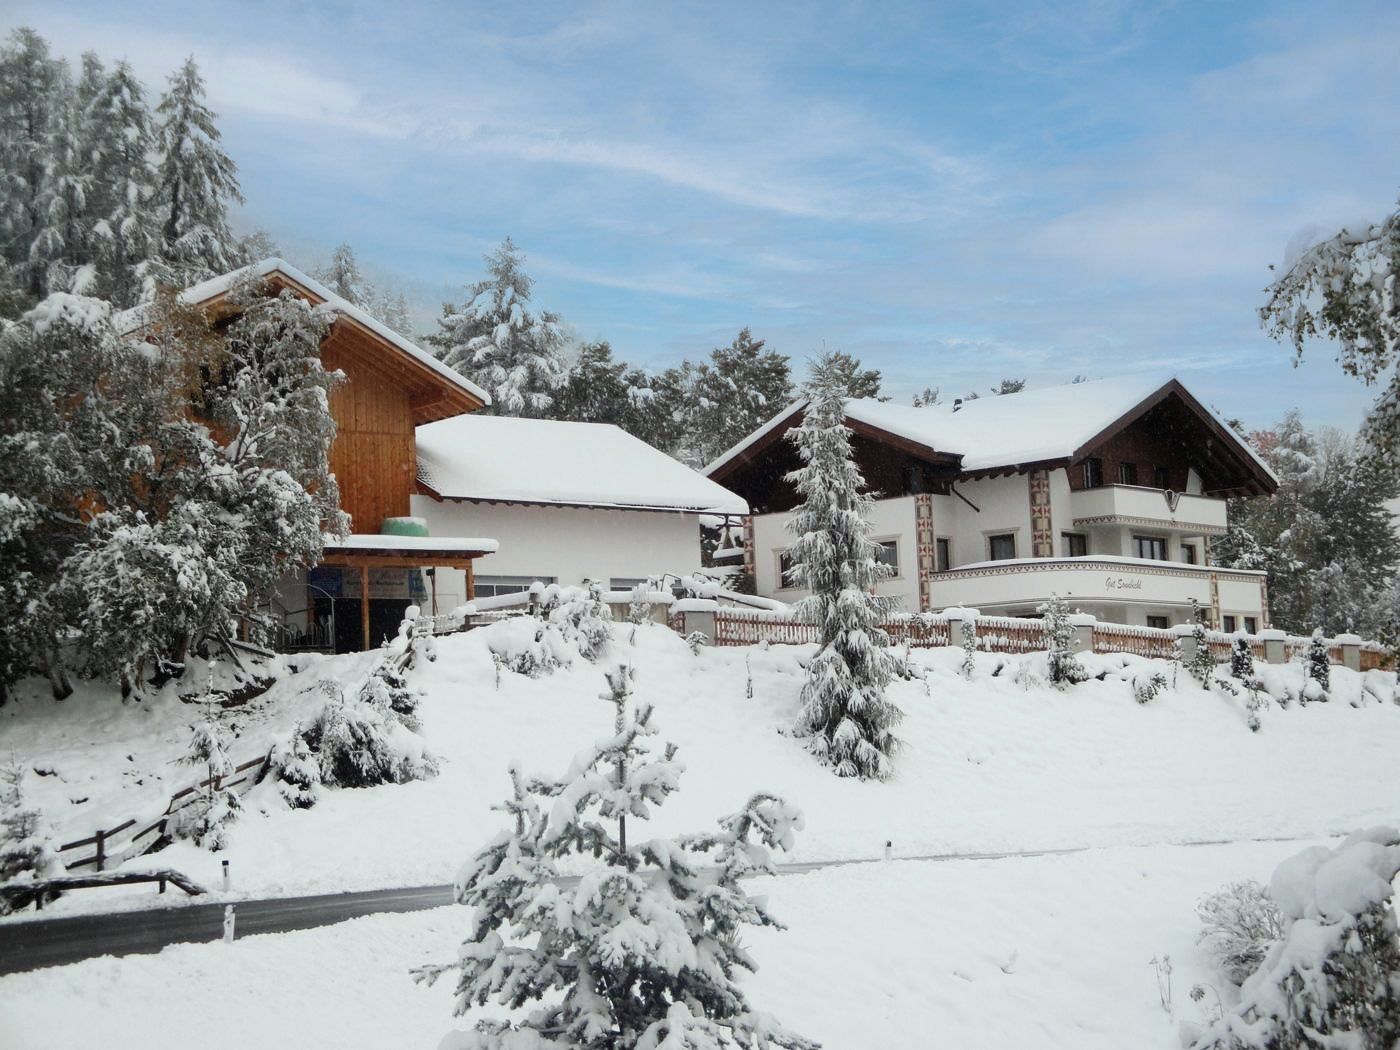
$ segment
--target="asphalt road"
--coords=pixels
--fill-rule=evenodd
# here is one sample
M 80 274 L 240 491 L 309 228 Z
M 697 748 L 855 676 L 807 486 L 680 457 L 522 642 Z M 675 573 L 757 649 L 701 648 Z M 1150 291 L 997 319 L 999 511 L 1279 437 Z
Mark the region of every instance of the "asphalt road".
M 222 938 L 225 902 L 34 920 L 0 922 L 0 975 L 70 963 L 97 956 L 154 953 L 173 943 L 211 941 Z M 453 904 L 453 889 L 449 884 L 306 896 L 236 901 L 236 936 L 277 933 L 334 924 L 364 915 L 386 912 L 406 912 Z M 982 860 L 1069 854 L 1085 851 L 1087 846 L 1046 850 L 932 854 L 900 857 L 896 860 L 929 861 Z M 874 859 L 778 864 L 779 874 L 796 874 L 852 864 L 873 863 Z M 1223 841 L 1180 842 L 1181 846 L 1223 845 Z M 1281 838 L 1252 841 L 1287 841 Z

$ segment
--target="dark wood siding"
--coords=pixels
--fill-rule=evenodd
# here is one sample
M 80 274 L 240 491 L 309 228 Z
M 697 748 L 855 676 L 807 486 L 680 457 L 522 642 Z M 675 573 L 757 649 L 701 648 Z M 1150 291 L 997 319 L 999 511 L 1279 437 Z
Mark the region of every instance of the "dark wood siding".
M 340 489 L 342 508 L 351 515 L 353 533 L 378 533 L 385 517 L 407 515 L 416 475 L 416 449 L 409 391 L 350 347 L 343 345 L 334 331 L 322 346 L 324 367 L 344 372 L 347 379 L 332 392 L 329 405 L 337 425 L 337 435 L 331 449 L 331 464 Z

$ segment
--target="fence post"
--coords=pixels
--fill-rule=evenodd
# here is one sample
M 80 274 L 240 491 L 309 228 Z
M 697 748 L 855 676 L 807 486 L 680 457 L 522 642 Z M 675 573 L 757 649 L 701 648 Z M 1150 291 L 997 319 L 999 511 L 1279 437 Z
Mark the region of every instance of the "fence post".
M 1095 615 L 1083 613 L 1073 613 L 1068 616 L 1068 622 L 1071 629 L 1071 637 L 1070 646 L 1071 652 L 1077 654 L 1087 652 L 1091 654 L 1094 650 L 1093 634 L 1097 621 Z
M 980 615 L 980 610 L 969 608 L 951 607 L 943 610 L 943 615 L 948 621 L 948 644 L 952 647 L 962 647 L 964 642 L 962 630 L 965 623 L 971 625 L 973 646 L 976 647 L 977 620 Z
M 1170 629 L 1176 641 L 1183 664 L 1190 666 L 1196 655 L 1197 642 L 1194 631 L 1195 624 L 1177 624 Z
M 95 832 L 96 869 L 99 873 L 104 870 L 105 856 L 105 840 L 106 832 L 100 828 Z
M 1285 647 L 1286 633 L 1277 629 L 1265 629 L 1260 631 L 1257 637 L 1263 642 L 1266 662 L 1270 664 L 1282 664 L 1286 662 L 1286 652 Z
M 1348 633 L 1337 635 L 1335 640 L 1341 648 L 1341 662 L 1343 666 L 1357 672 L 1361 670 L 1360 660 L 1361 654 L 1360 649 L 1362 640 L 1359 636 Z
M 683 635 L 688 636 L 698 631 L 706 637 L 709 644 L 713 645 L 716 641 L 716 615 L 719 603 L 710 599 L 686 598 L 675 602 L 670 608 L 673 613 L 680 612 L 683 618 Z

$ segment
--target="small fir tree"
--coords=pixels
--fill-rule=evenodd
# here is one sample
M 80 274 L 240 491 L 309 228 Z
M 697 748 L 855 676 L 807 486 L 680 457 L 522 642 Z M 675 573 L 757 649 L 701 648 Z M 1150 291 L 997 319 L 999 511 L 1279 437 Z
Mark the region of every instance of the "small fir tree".
M 1073 630 L 1067 603 L 1057 595 L 1052 595 L 1051 599 L 1038 607 L 1037 612 L 1042 616 L 1042 627 L 1047 656 L 1047 672 L 1050 683 L 1060 690 L 1084 681 L 1089 676 L 1072 649 Z
M 233 773 L 235 766 L 227 752 L 229 737 L 219 718 L 212 688 L 212 664 L 211 681 L 207 684 L 202 704 L 202 717 L 193 725 L 189 751 L 182 761 L 203 771 L 205 781 L 196 790 L 194 800 L 181 810 L 175 828 L 176 832 L 213 851 L 221 850 L 227 842 L 227 827 L 236 820 L 242 809 L 238 796 L 230 789 L 223 787 L 221 781 Z
M 1255 671 L 1253 650 L 1249 638 L 1243 635 L 1237 635 L 1232 639 L 1231 660 L 1231 676 L 1242 681 L 1247 681 L 1253 679 Z
M 799 603 L 799 613 L 818 628 L 820 648 L 807 667 L 796 730 L 816 756 L 839 775 L 883 779 L 891 774 L 890 758 L 899 744 L 892 731 L 903 712 L 884 695 L 895 669 L 886 632 L 878 625 L 887 605 L 873 594 L 875 583 L 890 571 L 877 560 L 868 520 L 872 500 L 852 456 L 849 428 L 844 423 L 846 373 L 830 354 L 814 363 L 803 421 L 789 432 L 804 465 L 787 476 L 804 501 L 786 526 L 797 537 L 790 551 L 796 577 L 811 593 Z
M 757 969 L 739 936 L 745 925 L 781 927 L 760 899 L 744 893 L 739 879 L 772 872 L 770 849 L 789 848 L 802 819 L 797 809 L 769 794 L 756 794 L 713 833 L 638 841 L 628 818 L 643 820 L 677 788 L 682 768 L 669 745 L 661 757 L 650 752 L 645 739 L 654 734 L 649 706 L 629 710 L 634 676 L 630 667 L 618 666 L 608 671 L 606 699 L 615 706 L 614 734 L 578 755 L 563 778 L 527 780 L 512 766 L 512 797 L 500 805 L 513 824 L 476 853 L 457 880 L 457 900 L 473 908 L 472 927 L 455 963 L 420 967 L 414 977 L 430 984 L 447 971 L 458 971 L 456 1015 L 491 1002 L 520 1012 L 518 1021 L 481 1020 L 472 1031 L 445 1042 L 456 1050 L 565 1050 L 660 1050 L 662 1046 L 703 1050 L 768 1047 L 815 1050 L 816 1046 L 753 1009 L 735 979 L 738 969 Z M 574 887 L 560 885 L 563 871 L 582 874 Z
M 1204 688 L 1209 686 L 1215 671 L 1215 660 L 1210 648 L 1201 608 L 1196 600 L 1192 598 L 1191 615 L 1191 637 L 1193 641 L 1191 657 L 1183 661 L 1188 673 Z
M 288 739 L 278 742 L 269 755 L 269 766 L 276 779 L 278 792 L 291 808 L 300 809 L 312 808 L 319 799 L 321 782 L 320 769 L 299 724 Z
M 8 765 L 0 766 L 0 883 L 9 883 L 24 879 L 35 880 L 61 875 L 63 868 L 53 842 L 51 830 L 37 807 L 30 803 L 24 790 L 24 769 L 13 761 Z M 0 915 L 7 910 L 6 898 L 0 896 Z
M 329 266 L 317 272 L 317 278 L 333 292 L 353 305 L 366 306 L 371 302 L 373 294 L 360 272 L 353 250 L 348 243 L 343 243 L 334 250 Z
M 596 661 L 604 654 L 612 638 L 611 609 L 605 601 L 601 582 L 586 579 L 583 589 L 574 588 L 562 593 L 560 602 L 549 612 L 549 619 L 578 650 L 585 659 Z
M 963 651 L 963 655 L 960 665 L 960 673 L 964 679 L 970 680 L 975 670 L 976 638 L 976 631 L 974 621 L 970 618 L 966 618 L 961 621 L 960 640 Z M 907 652 L 905 662 L 909 663 Z
M 1305 658 L 1307 676 L 1316 686 L 1321 695 L 1317 699 L 1326 700 L 1330 689 L 1330 657 L 1327 642 L 1320 628 L 1314 630 L 1311 636 Z

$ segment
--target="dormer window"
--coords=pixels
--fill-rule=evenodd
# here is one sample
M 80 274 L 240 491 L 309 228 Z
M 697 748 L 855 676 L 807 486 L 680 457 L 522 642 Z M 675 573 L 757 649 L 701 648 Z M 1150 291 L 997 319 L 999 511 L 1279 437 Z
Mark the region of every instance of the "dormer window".
M 1103 461 L 1097 457 L 1088 457 L 1083 462 L 1083 482 L 1086 489 L 1102 487 L 1103 483 Z
M 1136 486 L 1138 482 L 1138 478 L 1137 467 L 1135 463 L 1122 462 L 1118 464 L 1119 484 L 1132 486 Z

